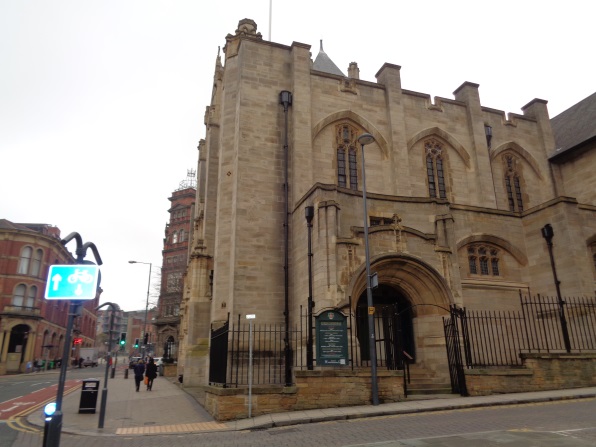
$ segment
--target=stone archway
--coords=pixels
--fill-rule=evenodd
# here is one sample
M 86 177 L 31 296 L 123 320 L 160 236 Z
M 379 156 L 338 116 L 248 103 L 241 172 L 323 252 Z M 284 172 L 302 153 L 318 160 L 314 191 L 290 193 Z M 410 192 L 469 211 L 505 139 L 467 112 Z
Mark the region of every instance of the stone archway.
M 397 327 L 394 340 L 396 344 L 392 349 L 395 357 L 405 351 L 413 357 L 416 363 L 435 372 L 440 371 L 442 376 L 448 374 L 442 319 L 448 312 L 449 307 L 454 301 L 452 293 L 445 280 L 436 269 L 414 256 L 402 254 L 388 254 L 371 258 L 371 273 L 377 273 L 379 288 L 373 292 L 373 304 L 375 308 L 375 318 L 379 319 L 375 331 L 379 333 L 377 345 L 377 357 L 386 356 L 389 348 L 385 342 L 388 334 L 379 328 Z M 353 311 L 356 315 L 362 314 L 362 306 L 366 304 L 366 277 L 364 265 L 354 275 L 350 284 L 351 297 L 358 297 L 352 301 Z M 363 357 L 367 357 L 368 348 L 363 346 L 362 337 L 357 335 Z M 362 325 L 364 320 L 362 316 L 357 322 L 357 334 L 361 334 L 365 330 Z

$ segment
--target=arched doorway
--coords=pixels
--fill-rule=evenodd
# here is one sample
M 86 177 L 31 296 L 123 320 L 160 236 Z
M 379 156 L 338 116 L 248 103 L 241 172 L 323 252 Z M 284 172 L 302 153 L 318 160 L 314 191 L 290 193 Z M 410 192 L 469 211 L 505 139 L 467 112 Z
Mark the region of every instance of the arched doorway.
M 12 372 L 19 371 L 21 365 L 25 360 L 25 355 L 30 329 L 28 325 L 24 324 L 20 324 L 13 327 L 10 334 L 7 355 L 7 371 Z
M 377 359 L 378 366 L 390 369 L 403 369 L 404 351 L 415 360 L 415 346 L 412 319 L 413 317 L 411 303 L 403 294 L 390 285 L 380 285 L 373 293 L 373 304 L 375 308 L 375 313 L 373 317 L 375 332 Z M 368 342 L 369 329 L 368 325 L 367 298 L 366 291 L 359 298 L 356 309 L 357 333 L 361 351 L 361 360 L 370 361 L 370 346 Z
M 431 266 L 415 256 L 404 254 L 387 254 L 371 258 L 371 270 L 377 274 L 379 286 L 373 290 L 373 297 L 377 367 L 392 369 L 403 369 L 405 352 L 412 358 L 409 363 L 415 362 L 423 368 L 442 369 L 448 372 L 444 343 L 442 316 L 446 315 L 450 304 L 454 302 L 452 294 L 447 283 L 440 273 Z M 367 366 L 370 359 L 368 332 L 368 315 L 366 291 L 366 275 L 364 266 L 354 275 L 350 285 L 351 295 L 359 298 L 352 304 L 356 319 L 356 336 L 358 340 L 360 360 L 363 366 Z

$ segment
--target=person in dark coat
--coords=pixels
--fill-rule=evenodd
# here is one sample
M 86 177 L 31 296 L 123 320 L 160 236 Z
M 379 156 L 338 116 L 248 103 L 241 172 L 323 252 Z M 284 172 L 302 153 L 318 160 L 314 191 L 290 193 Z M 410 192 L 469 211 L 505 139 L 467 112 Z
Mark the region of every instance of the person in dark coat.
M 150 356 L 146 369 L 145 376 L 146 376 L 148 380 L 147 385 L 147 390 L 151 390 L 152 389 L 153 381 L 157 376 L 157 366 L 154 361 L 155 360 L 151 357 Z
M 137 393 L 139 390 L 140 384 L 143 380 L 143 376 L 145 371 L 145 367 L 144 363 L 142 359 L 140 359 L 136 365 L 134 367 L 135 381 L 136 389 Z

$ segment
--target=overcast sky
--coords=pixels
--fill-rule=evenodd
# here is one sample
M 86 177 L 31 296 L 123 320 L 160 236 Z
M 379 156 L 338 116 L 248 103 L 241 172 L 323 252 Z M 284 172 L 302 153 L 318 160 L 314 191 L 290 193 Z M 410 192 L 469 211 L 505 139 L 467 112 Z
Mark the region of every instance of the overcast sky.
M 228 33 L 234 33 L 240 19 L 252 18 L 265 39 L 288 45 L 295 41 L 311 45 L 313 60 L 319 51 L 319 39 L 324 39 L 324 50 L 345 74 L 350 61 L 358 62 L 361 79 L 376 82 L 374 75 L 385 62 L 401 65 L 402 88 L 453 99 L 453 91 L 465 81 L 479 83 L 482 106 L 516 113 L 535 97 L 547 100 L 551 118 L 595 92 L 593 3 L 585 0 L 549 1 L 467 1 L 331 0 L 273 1 L 271 30 L 269 34 L 270 1 L 138 0 L 0 0 L 0 217 L 18 223 L 31 222 L 58 225 L 63 237 L 76 230 L 86 242 L 95 242 L 102 259 L 102 302 L 113 301 L 126 310 L 145 309 L 149 266 L 128 264 L 128 259 L 151 263 L 158 272 L 170 195 L 186 177 L 187 169 L 196 169 L 198 140 L 204 137 L 203 114 L 210 100 L 215 58 Z

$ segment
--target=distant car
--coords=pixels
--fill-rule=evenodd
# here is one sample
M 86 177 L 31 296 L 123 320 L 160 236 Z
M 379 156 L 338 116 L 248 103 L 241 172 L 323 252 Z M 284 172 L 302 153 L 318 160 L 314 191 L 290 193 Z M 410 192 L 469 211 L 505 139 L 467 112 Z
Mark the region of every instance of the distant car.
M 141 358 L 140 356 L 133 356 L 135 357 L 131 357 L 129 363 L 129 369 L 133 369 L 134 367 L 138 362 Z
M 98 366 L 98 364 L 97 360 L 92 360 L 94 359 L 87 358 L 87 359 L 83 361 L 82 366 L 87 367 L 89 366 L 94 367 Z
M 163 365 L 164 361 L 163 363 L 163 357 L 155 357 L 154 359 L 154 363 L 158 366 Z

